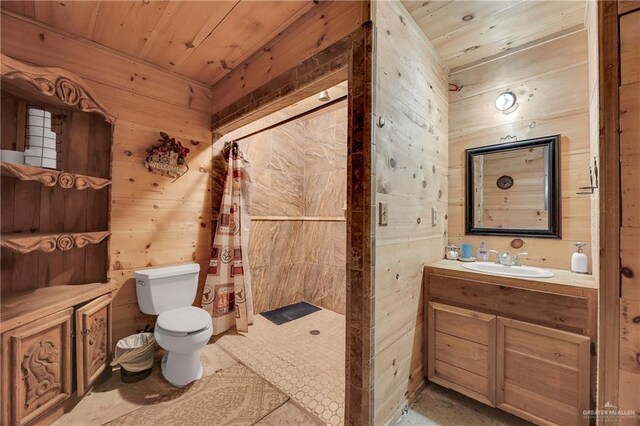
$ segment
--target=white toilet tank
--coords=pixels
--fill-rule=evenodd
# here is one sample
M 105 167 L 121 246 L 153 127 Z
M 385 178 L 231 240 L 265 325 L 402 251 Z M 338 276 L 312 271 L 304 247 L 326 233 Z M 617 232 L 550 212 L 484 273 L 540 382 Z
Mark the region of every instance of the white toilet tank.
M 196 296 L 200 265 L 195 263 L 148 269 L 135 271 L 137 300 L 141 310 L 144 314 L 157 315 L 168 310 L 182 307 L 191 306 Z

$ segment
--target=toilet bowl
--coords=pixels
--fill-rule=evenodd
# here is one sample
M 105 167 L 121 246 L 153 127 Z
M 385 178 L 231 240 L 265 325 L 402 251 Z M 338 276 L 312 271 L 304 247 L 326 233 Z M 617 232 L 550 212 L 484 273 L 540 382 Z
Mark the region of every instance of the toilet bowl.
M 154 334 L 157 342 L 166 351 L 162 361 L 162 373 L 166 380 L 179 388 L 203 377 L 203 368 L 198 352 L 204 347 L 211 337 L 213 332 L 211 317 L 205 310 L 195 307 L 187 307 L 174 309 L 161 313 L 157 320 Z
M 201 378 L 204 372 L 199 353 L 209 340 L 213 333 L 211 315 L 205 310 L 190 305 L 195 301 L 200 267 L 197 263 L 160 268 L 146 269 L 135 272 L 137 298 L 142 312 L 152 315 L 158 315 L 154 334 L 157 342 L 165 351 L 161 367 L 164 378 L 174 386 L 181 387 Z

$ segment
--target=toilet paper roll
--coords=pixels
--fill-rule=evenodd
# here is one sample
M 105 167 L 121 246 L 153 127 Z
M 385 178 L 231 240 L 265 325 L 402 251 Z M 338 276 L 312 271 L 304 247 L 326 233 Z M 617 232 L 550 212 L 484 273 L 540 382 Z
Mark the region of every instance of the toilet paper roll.
M 39 127 L 47 129 L 51 129 L 51 118 L 45 117 L 34 116 L 30 116 L 29 115 L 27 124 L 31 127 Z
M 44 158 L 40 157 L 25 156 L 24 161 L 25 159 L 25 164 L 38 167 L 42 167 L 55 169 L 57 167 L 57 163 L 55 159 Z
M 41 126 L 32 125 L 28 125 L 28 134 L 31 138 L 31 136 L 40 137 L 49 136 L 50 138 L 50 134 L 51 130 Z
M 30 135 L 29 138 L 29 147 L 42 147 L 50 149 L 56 149 L 56 138 L 45 137 Z
M 25 150 L 25 158 L 32 157 L 41 157 L 56 160 L 57 156 L 57 153 L 55 149 L 46 148 L 38 147 L 31 147 Z
M 43 158 L 42 161 L 42 167 L 55 169 L 57 166 L 57 162 L 55 159 Z
M 28 111 L 28 115 L 31 116 L 36 117 L 51 118 L 51 114 L 50 112 L 40 108 L 29 108 Z
M 0 161 L 17 164 L 24 164 L 24 152 L 20 151 L 8 150 L 0 150 Z

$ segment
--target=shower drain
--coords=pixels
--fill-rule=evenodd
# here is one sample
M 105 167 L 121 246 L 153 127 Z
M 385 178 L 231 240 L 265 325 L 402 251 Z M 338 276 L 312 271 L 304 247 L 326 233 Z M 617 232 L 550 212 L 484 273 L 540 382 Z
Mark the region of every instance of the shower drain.
M 318 330 L 314 330 L 316 329 L 312 330 L 309 333 L 312 335 L 319 335 L 320 333 L 320 331 Z

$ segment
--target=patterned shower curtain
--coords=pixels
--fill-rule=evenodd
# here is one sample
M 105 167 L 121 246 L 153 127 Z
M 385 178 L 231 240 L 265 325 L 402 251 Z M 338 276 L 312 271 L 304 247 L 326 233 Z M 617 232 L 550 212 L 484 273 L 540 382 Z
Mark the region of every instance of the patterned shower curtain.
M 212 248 L 210 264 L 203 294 L 202 307 L 212 315 L 214 336 L 235 327 L 238 331 L 248 332 L 248 325 L 253 324 L 253 306 L 251 282 L 248 258 L 248 249 L 250 222 L 251 186 L 251 164 L 234 141 L 229 154 L 228 167 L 216 230 Z

